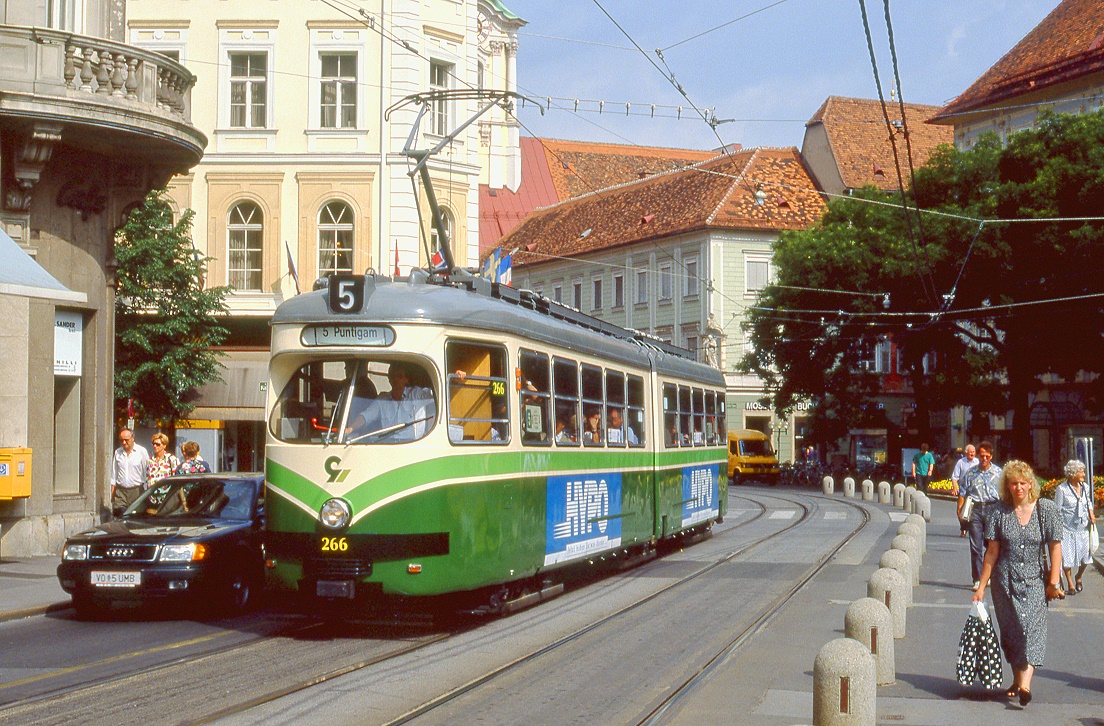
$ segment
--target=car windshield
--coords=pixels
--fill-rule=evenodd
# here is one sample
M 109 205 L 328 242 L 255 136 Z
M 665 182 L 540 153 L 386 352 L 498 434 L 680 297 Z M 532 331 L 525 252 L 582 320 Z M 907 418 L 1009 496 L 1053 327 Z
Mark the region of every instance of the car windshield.
M 192 517 L 226 519 L 249 519 L 252 515 L 254 501 L 257 495 L 254 483 L 246 480 L 210 478 L 196 479 L 168 477 L 162 480 L 142 495 L 124 512 L 124 516 L 148 518 L 175 518 Z
M 364 358 L 325 358 L 313 360 L 303 365 L 292 375 L 272 410 L 269 421 L 270 430 L 280 441 L 302 444 L 402 444 L 423 439 L 433 427 L 437 416 L 437 398 L 432 384 L 433 374 L 424 364 L 411 361 Z
M 746 440 L 748 439 L 740 440 L 740 448 L 742 456 L 773 456 L 773 452 L 769 441 L 760 439 L 758 440 L 754 439 Z

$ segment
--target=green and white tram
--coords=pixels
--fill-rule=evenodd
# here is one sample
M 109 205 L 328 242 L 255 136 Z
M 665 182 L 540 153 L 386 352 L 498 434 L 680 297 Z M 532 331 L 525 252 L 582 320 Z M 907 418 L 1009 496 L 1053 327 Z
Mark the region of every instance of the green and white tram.
M 480 608 L 541 599 L 581 565 L 651 554 L 661 541 L 704 533 L 726 513 L 724 380 L 719 371 L 691 360 L 686 352 L 583 315 L 539 296 L 477 279 L 442 284 L 417 270 L 407 281 L 368 276 L 334 276 L 327 288 L 293 298 L 281 305 L 273 317 L 266 458 L 266 548 L 270 581 L 309 598 L 377 600 L 448 596 Z

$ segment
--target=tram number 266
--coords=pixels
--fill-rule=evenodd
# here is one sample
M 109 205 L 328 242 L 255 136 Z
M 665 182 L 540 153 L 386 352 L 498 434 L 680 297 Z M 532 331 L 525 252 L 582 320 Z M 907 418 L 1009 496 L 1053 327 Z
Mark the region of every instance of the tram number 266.
M 320 542 L 321 552 L 346 552 L 349 548 L 349 544 L 346 537 L 333 537 L 323 536 Z

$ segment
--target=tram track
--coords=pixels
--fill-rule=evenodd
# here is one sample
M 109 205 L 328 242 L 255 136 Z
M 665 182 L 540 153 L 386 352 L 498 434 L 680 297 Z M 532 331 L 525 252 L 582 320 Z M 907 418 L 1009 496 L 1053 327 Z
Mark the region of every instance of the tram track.
M 494 680 L 523 666 L 531 663 L 606 626 L 610 625 L 650 603 L 688 584 L 712 571 L 745 555 L 773 539 L 784 534 L 809 521 L 815 510 L 804 503 L 773 494 L 764 493 L 759 496 L 781 500 L 804 511 L 800 517 L 778 530 L 729 552 L 724 556 L 640 599 L 623 607 L 536 650 L 517 658 L 394 719 L 386 722 L 386 726 L 400 726 L 427 715 L 488 684 Z M 769 508 L 745 496 L 736 496 L 759 505 L 763 510 L 752 519 L 742 524 L 748 524 L 764 515 Z M 735 526 L 726 530 L 725 535 L 735 530 Z
M 105 677 L 73 687 L 63 688 L 11 703 L 0 708 L 0 719 L 7 723 L 59 723 L 69 720 L 62 715 L 79 711 L 80 705 L 110 697 L 114 693 L 137 695 L 143 683 L 171 683 L 185 691 L 202 692 L 202 684 L 218 679 L 218 672 L 229 664 L 272 664 L 274 658 L 272 643 L 307 642 L 316 650 L 319 641 L 328 641 L 327 637 L 312 637 L 312 632 L 326 625 L 322 620 L 297 624 L 245 642 L 186 656 L 135 671 Z M 603 618 L 441 696 L 391 722 L 395 724 L 405 723 L 446 704 L 509 671 L 555 650 L 696 579 L 808 521 L 814 509 L 807 504 L 772 493 L 756 493 L 756 499 L 733 491 L 729 498 L 749 503 L 759 509 L 751 516 L 734 523 L 714 534 L 714 542 L 762 519 L 770 509 L 761 499 L 779 500 L 802 511 L 801 516 L 775 532 L 716 557 L 687 575 Z M 342 653 L 341 663 L 335 667 L 306 668 L 306 678 L 301 671 L 260 695 L 233 701 L 223 706 L 179 721 L 188 724 L 206 724 L 241 713 L 332 680 L 441 643 L 484 623 L 476 621 L 464 627 L 425 635 L 374 642 L 366 654 L 361 647 Z M 141 723 L 142 719 L 132 720 L 129 715 L 115 723 Z M 597 600 L 608 596 L 608 589 L 593 594 Z M 686 683 L 679 688 L 683 690 L 692 684 Z
M 664 717 L 686 697 L 692 693 L 722 664 L 738 649 L 765 626 L 779 611 L 805 588 L 814 577 L 822 571 L 826 565 L 870 523 L 870 515 L 866 508 L 845 500 L 830 500 L 839 501 L 862 513 L 861 523 L 851 531 L 838 545 L 826 553 L 808 571 L 803 577 L 769 607 L 761 612 L 755 620 L 737 634 L 701 668 L 691 677 L 681 684 L 665 698 L 655 709 L 639 722 L 638 726 L 655 726 L 663 722 Z

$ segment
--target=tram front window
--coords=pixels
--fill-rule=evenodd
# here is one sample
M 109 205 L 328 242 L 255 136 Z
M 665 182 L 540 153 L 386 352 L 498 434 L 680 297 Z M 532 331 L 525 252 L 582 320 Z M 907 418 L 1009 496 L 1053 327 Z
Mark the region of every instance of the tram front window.
M 421 439 L 431 430 L 436 419 L 437 405 L 430 372 L 424 365 L 412 361 L 364 358 L 335 358 L 310 361 L 296 371 L 285 386 L 270 416 L 270 429 L 277 439 L 290 443 L 333 444 L 399 444 Z

